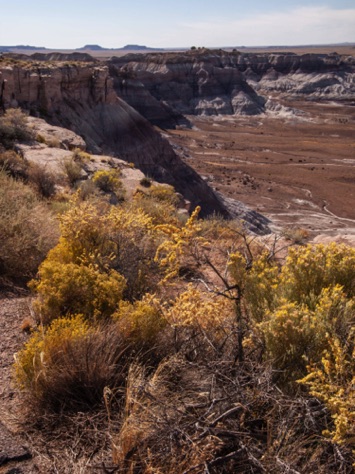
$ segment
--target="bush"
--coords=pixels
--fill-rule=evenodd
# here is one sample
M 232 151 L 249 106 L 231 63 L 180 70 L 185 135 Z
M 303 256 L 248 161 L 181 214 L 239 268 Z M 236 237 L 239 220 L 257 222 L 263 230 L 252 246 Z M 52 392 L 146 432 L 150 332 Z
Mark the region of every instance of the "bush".
M 147 188 L 151 187 L 152 183 L 152 179 L 149 178 L 145 176 L 146 177 L 143 177 L 140 181 L 140 185 Z
M 354 391 L 355 371 L 355 335 L 353 331 L 343 343 L 338 338 L 328 337 L 328 343 L 329 347 L 318 364 L 313 363 L 308 366 L 308 375 L 298 382 L 304 384 L 310 388 L 310 394 L 323 401 L 329 410 L 334 421 L 334 428 L 323 433 L 327 436 L 332 438 L 333 442 L 341 445 L 343 444 L 351 446 L 355 456 L 355 395 Z
M 66 175 L 71 186 L 74 186 L 82 177 L 82 168 L 80 164 L 72 159 L 68 159 L 63 162 L 63 169 Z
M 78 148 L 77 148 L 73 150 L 72 157 L 74 161 L 79 163 L 83 165 L 91 159 L 91 155 L 88 153 Z
M 54 174 L 47 171 L 44 167 L 37 164 L 32 163 L 28 169 L 28 182 L 33 185 L 36 191 L 42 196 L 46 198 L 52 197 L 55 193 L 56 180 Z
M 38 294 L 36 309 L 46 323 L 53 318 L 70 313 L 82 313 L 88 318 L 105 318 L 115 311 L 117 304 L 123 296 L 133 301 L 155 287 L 159 278 L 155 276 L 157 265 L 154 261 L 156 246 L 151 219 L 141 211 L 132 214 L 129 209 L 114 207 L 100 209 L 87 201 L 73 206 L 68 212 L 60 216 L 62 235 L 58 244 L 48 255 L 46 260 L 39 269 L 38 278 L 31 286 Z
M 48 251 L 57 243 L 59 232 L 57 223 L 47 206 L 41 202 L 32 189 L 21 182 L 16 181 L 0 170 L 0 276 L 10 279 L 23 282 L 34 276 L 37 271 L 39 265 L 44 259 Z
M 110 389 L 114 391 L 123 388 L 128 369 L 127 345 L 117 331 L 114 326 L 99 326 L 95 328 L 89 326 L 82 316 L 78 315 L 72 318 L 63 318 L 55 320 L 46 331 L 39 329 L 31 337 L 23 349 L 16 355 L 15 370 L 16 380 L 21 389 L 25 391 L 32 407 L 44 415 L 47 411 L 58 412 L 65 410 L 86 410 L 103 403 L 104 389 Z
M 14 178 L 19 178 L 25 181 L 28 177 L 28 165 L 22 157 L 12 150 L 8 150 L 0 154 L 0 169 L 2 169 Z
M 155 200 L 172 205 L 172 206 L 177 207 L 179 204 L 180 200 L 172 186 L 164 185 L 154 185 L 150 187 L 149 192 L 149 196 Z
M 145 347 L 151 349 L 156 342 L 162 329 L 166 326 L 166 322 L 162 315 L 158 301 L 155 301 L 153 297 L 146 295 L 143 300 L 130 303 L 126 301 L 121 301 L 117 311 L 113 314 L 113 318 L 117 323 L 119 330 L 126 340 L 141 348 Z
M 133 207 L 139 209 L 151 217 L 154 224 L 157 225 L 164 224 L 168 224 L 179 225 L 180 221 L 175 207 L 167 202 L 165 202 L 156 199 L 149 195 L 144 192 L 137 190 L 134 196 L 133 203 Z
M 27 116 L 19 109 L 8 109 L 3 116 L 0 116 L 0 143 L 5 149 L 9 149 L 13 147 L 16 142 L 20 141 L 20 142 L 33 140 L 35 136 L 34 132 L 28 127 L 27 122 Z
M 321 362 L 325 350 L 329 350 L 329 338 L 342 341 L 345 345 L 349 333 L 349 329 L 355 325 L 355 305 L 353 301 L 346 298 L 341 287 L 338 285 L 332 288 L 323 289 L 318 299 L 316 307 L 312 310 L 304 304 L 297 304 L 293 302 L 281 302 L 277 309 L 265 317 L 266 321 L 260 325 L 265 338 L 266 355 L 273 360 L 273 365 L 279 372 L 279 380 L 291 384 L 298 378 L 305 376 L 307 372 L 307 367 L 311 362 L 317 364 Z
M 347 297 L 351 297 L 355 296 L 355 249 L 343 244 L 332 243 L 328 245 L 321 244 L 290 248 L 285 264 L 282 269 L 281 278 L 281 287 L 280 289 L 288 300 L 307 304 L 309 306 L 314 308 L 318 297 L 324 288 L 338 285 L 342 286 Z
M 109 193 L 113 193 L 122 192 L 123 185 L 120 179 L 120 171 L 116 169 L 110 170 L 104 170 L 96 171 L 93 176 L 92 180 L 101 191 Z
M 80 265 L 72 263 L 61 263 L 56 259 L 57 253 L 50 253 L 39 269 L 39 281 L 31 281 L 31 288 L 37 292 L 38 297 L 34 303 L 34 308 L 41 320 L 45 324 L 62 315 L 81 313 L 87 319 L 95 320 L 108 318 L 115 310 L 122 297 L 125 286 L 125 279 L 120 274 L 113 270 L 107 272 L 100 272 L 98 268 L 91 264 L 87 265 Z

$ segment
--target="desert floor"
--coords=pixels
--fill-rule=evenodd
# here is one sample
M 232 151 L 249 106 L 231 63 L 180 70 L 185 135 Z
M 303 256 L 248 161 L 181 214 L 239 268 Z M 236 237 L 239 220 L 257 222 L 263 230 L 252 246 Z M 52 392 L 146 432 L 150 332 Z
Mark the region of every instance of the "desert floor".
M 228 197 L 241 201 L 272 220 L 276 227 L 296 227 L 306 229 L 312 238 L 325 241 L 335 238 L 355 243 L 355 103 L 318 103 L 292 100 L 282 104 L 292 108 L 297 113 L 273 113 L 250 117 L 223 116 L 205 117 L 188 117 L 193 125 L 192 129 L 184 128 L 168 131 L 169 139 L 182 158 L 205 178 L 213 188 Z

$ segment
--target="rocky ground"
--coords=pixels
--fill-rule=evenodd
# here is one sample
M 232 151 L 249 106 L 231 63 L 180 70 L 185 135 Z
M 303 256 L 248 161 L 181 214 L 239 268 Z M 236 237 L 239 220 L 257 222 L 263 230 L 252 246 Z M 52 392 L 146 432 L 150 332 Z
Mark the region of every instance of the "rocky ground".
M 277 229 L 284 227 L 305 229 L 315 241 L 342 240 L 355 245 L 355 144 L 354 140 L 355 108 L 353 104 L 321 103 L 295 101 L 289 102 L 283 101 L 283 108 L 278 111 L 252 117 L 221 116 L 215 117 L 188 117 L 194 124 L 193 129 L 182 128 L 169 132 L 170 141 L 183 159 L 207 180 L 214 189 L 226 196 L 242 202 L 269 218 Z
M 1 343 L 0 351 L 1 355 L 0 366 L 0 474 L 30 474 L 38 471 L 32 458 L 33 456 L 30 449 L 25 435 L 19 427 L 18 421 L 20 417 L 17 391 L 12 382 L 12 368 L 14 360 L 14 354 L 21 349 L 28 336 L 26 332 L 21 329 L 24 321 L 31 321 L 30 306 L 30 299 L 27 297 L 15 297 L 14 295 L 0 296 L 0 309 Z

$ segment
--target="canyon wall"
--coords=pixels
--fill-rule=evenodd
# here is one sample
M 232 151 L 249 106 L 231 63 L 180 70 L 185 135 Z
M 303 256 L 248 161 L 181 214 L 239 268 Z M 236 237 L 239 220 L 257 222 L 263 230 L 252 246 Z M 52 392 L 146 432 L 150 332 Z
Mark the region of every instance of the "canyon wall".
M 133 163 L 147 175 L 159 181 L 171 184 L 187 199 L 191 202 L 193 207 L 200 205 L 202 209 L 202 215 L 217 213 L 227 216 L 230 214 L 224 204 L 202 178 L 176 155 L 170 145 L 139 112 L 134 109 L 116 95 L 107 65 L 103 65 L 30 63 L 18 65 L 8 64 L 0 68 L 0 104 L 2 108 L 21 107 L 28 110 L 31 115 L 44 117 L 49 122 L 72 130 L 84 138 L 89 151 L 97 154 L 104 153 L 119 157 Z
M 309 54 L 299 55 L 290 53 L 246 54 L 235 52 L 201 50 L 197 52 L 142 54 L 129 55 L 119 58 L 112 58 L 109 65 L 116 92 L 150 121 L 161 126 L 170 126 L 175 123 L 181 123 L 183 115 L 223 115 L 227 114 L 246 115 L 261 114 L 275 105 L 268 103 L 269 94 L 274 92 L 285 96 L 310 100 L 355 100 L 355 59 L 351 56 L 341 56 L 335 53 L 328 55 Z
M 169 143 L 152 125 L 163 127 L 190 126 L 189 115 L 255 115 L 279 109 L 278 99 L 284 96 L 312 100 L 335 100 L 353 104 L 355 100 L 355 60 L 353 56 L 307 54 L 303 55 L 274 53 L 266 54 L 244 54 L 237 52 L 199 50 L 180 53 L 131 54 L 104 62 L 92 60 L 87 55 L 65 56 L 55 53 L 49 57 L 39 54 L 19 59 L 4 55 L 0 65 L 0 108 L 21 107 L 28 110 L 32 115 L 44 118 L 50 123 L 70 129 L 84 138 L 89 151 L 97 154 L 104 153 L 132 162 L 147 175 L 159 181 L 171 184 L 195 206 L 201 204 L 203 216 L 215 212 L 227 216 L 241 217 L 255 228 L 265 230 L 268 224 L 259 215 L 251 213 L 239 203 L 227 203 L 211 189 L 202 178 L 177 156 Z

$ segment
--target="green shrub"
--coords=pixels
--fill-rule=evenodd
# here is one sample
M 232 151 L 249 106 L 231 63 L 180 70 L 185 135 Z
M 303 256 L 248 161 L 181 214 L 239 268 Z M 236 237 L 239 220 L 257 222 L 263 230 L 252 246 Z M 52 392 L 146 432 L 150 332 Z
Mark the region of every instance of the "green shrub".
M 146 193 L 138 190 L 134 196 L 133 203 L 133 207 L 139 209 L 143 212 L 151 217 L 155 225 L 168 224 L 179 225 L 180 221 L 177 212 L 176 207 L 169 203 L 164 201 L 158 200 Z
M 158 185 L 154 186 L 154 185 L 150 187 L 149 192 L 149 196 L 154 199 L 171 205 L 175 207 L 177 207 L 180 201 L 180 200 L 172 186 L 164 185 Z

